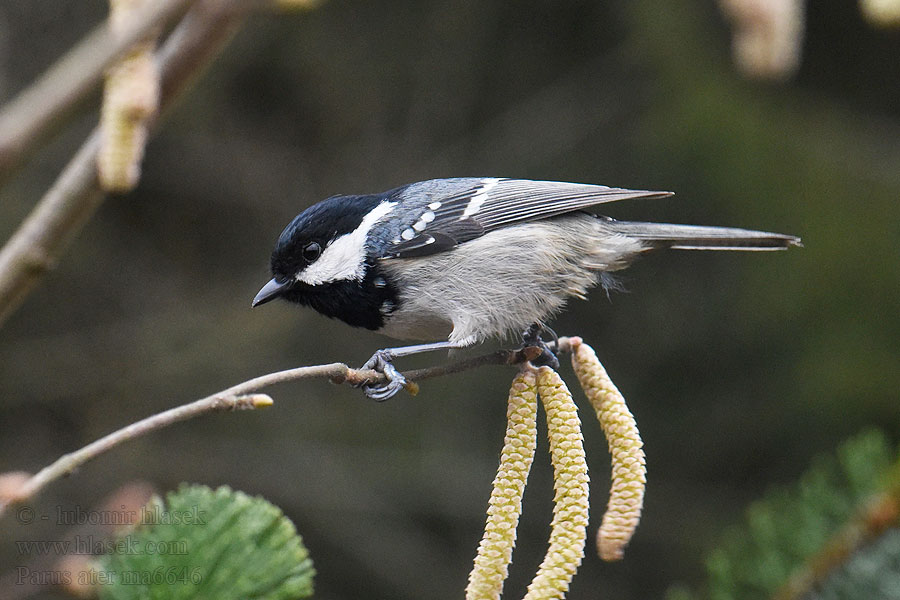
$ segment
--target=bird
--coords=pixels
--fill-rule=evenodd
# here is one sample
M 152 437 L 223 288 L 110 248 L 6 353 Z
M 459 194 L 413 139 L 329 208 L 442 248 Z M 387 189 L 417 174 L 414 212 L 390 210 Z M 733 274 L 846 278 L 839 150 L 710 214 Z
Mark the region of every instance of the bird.
M 407 384 L 392 362 L 397 357 L 439 349 L 463 347 L 525 331 L 525 342 L 543 344 L 540 337 L 548 319 L 560 311 L 569 298 L 584 298 L 591 287 L 616 288 L 615 274 L 646 253 L 658 250 L 781 250 L 802 244 L 797 236 L 736 228 L 617 220 L 586 210 L 601 204 L 639 198 L 654 199 L 672 196 L 671 192 L 626 189 L 601 185 L 491 177 L 460 177 L 413 182 L 378 194 L 332 196 L 305 209 L 290 222 L 277 239 L 270 261 L 272 276 L 251 302 L 254 308 L 277 298 L 305 306 L 350 325 L 376 331 L 395 339 L 429 342 L 378 350 L 364 366 L 384 373 L 386 382 L 364 385 L 365 394 L 376 400 L 387 400 Z

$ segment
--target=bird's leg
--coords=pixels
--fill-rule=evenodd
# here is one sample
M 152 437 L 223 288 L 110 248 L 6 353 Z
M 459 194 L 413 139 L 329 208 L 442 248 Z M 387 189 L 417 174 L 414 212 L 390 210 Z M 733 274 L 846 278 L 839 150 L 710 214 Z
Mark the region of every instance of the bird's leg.
M 542 340 L 541 333 L 548 333 L 553 339 L 551 343 L 553 349 L 558 349 L 558 336 L 552 329 L 540 323 L 534 323 L 522 334 L 523 348 L 530 347 L 537 347 L 542 350 L 542 354 L 531 362 L 536 366 L 549 366 L 555 370 L 559 368 L 559 362 L 554 352 L 549 345 Z
M 377 401 L 384 401 L 392 397 L 407 385 L 407 379 L 391 364 L 394 358 L 430 351 L 455 348 L 460 346 L 449 341 L 439 342 L 381 349 L 374 353 L 372 357 L 363 365 L 362 369 L 372 369 L 385 375 L 387 379 L 386 383 L 370 384 L 363 384 L 363 389 L 366 396 Z

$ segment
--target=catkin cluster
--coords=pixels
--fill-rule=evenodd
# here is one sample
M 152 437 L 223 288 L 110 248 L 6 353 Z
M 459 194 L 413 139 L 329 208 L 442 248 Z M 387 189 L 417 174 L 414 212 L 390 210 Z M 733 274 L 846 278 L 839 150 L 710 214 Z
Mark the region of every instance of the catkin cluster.
M 547 366 L 536 369 L 528 365 L 514 380 L 509 395 L 507 415 L 507 430 L 498 470 L 488 507 L 485 530 L 466 591 L 468 600 L 499 600 L 511 560 L 527 477 L 533 460 L 536 444 L 536 424 L 537 397 L 541 397 L 547 416 L 549 446 L 554 473 L 555 504 L 548 551 L 527 591 L 526 600 L 540 600 L 563 597 L 583 557 L 588 521 L 588 474 L 579 418 L 571 394 L 558 374 Z
M 486 525 L 466 590 L 466 600 L 499 600 L 512 558 L 524 490 L 535 452 L 537 397 L 541 399 L 546 413 L 551 460 L 554 473 L 554 511 L 547 553 L 527 590 L 525 600 L 564 599 L 576 571 L 582 562 L 587 532 L 589 507 L 589 480 L 580 419 L 571 393 L 558 373 L 549 367 L 535 368 L 527 363 L 513 381 L 508 398 L 506 436 L 488 507 Z M 595 410 L 607 439 L 612 459 L 612 483 L 609 502 L 597 538 L 598 552 L 603 560 L 619 560 L 638 523 L 642 507 L 646 477 L 642 444 L 633 416 L 592 349 L 579 338 L 567 338 L 566 345 L 572 352 L 572 362 L 580 383 Z

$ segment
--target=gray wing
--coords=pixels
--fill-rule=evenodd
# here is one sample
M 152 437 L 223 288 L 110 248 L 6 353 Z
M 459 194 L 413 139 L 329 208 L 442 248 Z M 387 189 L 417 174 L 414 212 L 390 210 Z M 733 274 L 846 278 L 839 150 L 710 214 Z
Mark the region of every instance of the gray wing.
M 432 180 L 409 186 L 399 193 L 402 204 L 416 207 L 405 211 L 406 223 L 392 232 L 391 239 L 382 249 L 381 256 L 387 258 L 406 258 L 431 254 L 443 251 L 499 228 L 513 224 L 544 219 L 603 203 L 633 198 L 659 198 L 671 195 L 671 192 L 641 191 L 584 184 L 493 178 L 468 178 L 462 179 Z

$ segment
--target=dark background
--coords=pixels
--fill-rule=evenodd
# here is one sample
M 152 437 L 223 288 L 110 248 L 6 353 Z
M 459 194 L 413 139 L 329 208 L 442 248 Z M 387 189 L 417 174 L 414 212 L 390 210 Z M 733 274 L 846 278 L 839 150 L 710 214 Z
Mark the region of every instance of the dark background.
M 731 64 L 729 27 L 711 3 L 638 0 L 605 2 L 330 2 L 309 13 L 257 14 L 169 117 L 148 148 L 141 184 L 133 194 L 109 198 L 53 271 L 0 332 L 0 470 L 37 470 L 58 457 L 134 420 L 276 369 L 335 361 L 359 364 L 390 340 L 279 302 L 251 311 L 250 300 L 268 277 L 268 254 L 282 227 L 301 209 L 331 194 L 377 192 L 403 183 L 442 176 L 500 176 L 585 182 L 678 192 L 672 199 L 611 206 L 608 213 L 621 218 L 739 226 L 801 235 L 806 248 L 776 254 L 678 253 L 648 257 L 625 273 L 627 292 L 576 301 L 552 325 L 562 334 L 579 334 L 592 343 L 636 415 L 646 445 L 649 479 L 644 518 L 622 564 L 602 564 L 590 547 L 569 598 L 655 598 L 675 582 L 700 582 L 704 554 L 764 489 L 796 478 L 815 456 L 869 425 L 897 437 L 900 342 L 900 32 L 868 27 L 853 3 L 810 2 L 802 67 L 794 80 L 781 84 L 746 81 Z M 266 411 L 211 416 L 171 427 L 109 453 L 47 490 L 34 505 L 39 510 L 92 505 L 122 484 L 140 477 L 167 491 L 183 481 L 230 486 L 273 501 L 297 524 L 317 564 L 317 598 L 460 598 L 476 549 L 502 437 L 510 369 L 493 367 L 423 384 L 421 394 L 376 405 L 351 388 L 310 381 L 272 388 L 276 406 Z M 105 2 L 15 1 L 0 4 L 0 100 L 8 100 L 105 16 Z M 5 240 L 42 194 L 97 117 L 95 95 L 64 134 L 37 155 L 0 192 L 0 232 Z M 552 481 L 544 436 L 540 438 L 506 596 L 521 596 L 545 550 L 551 512 Z M 592 536 L 606 502 L 609 469 L 605 441 L 589 409 L 582 412 L 592 479 Z M 0 526 L 2 540 L 61 537 L 55 528 L 23 528 L 6 518 Z M 0 565 L 20 564 L 11 543 L 1 544 Z M 400 363 L 412 366 L 443 358 L 432 356 Z

